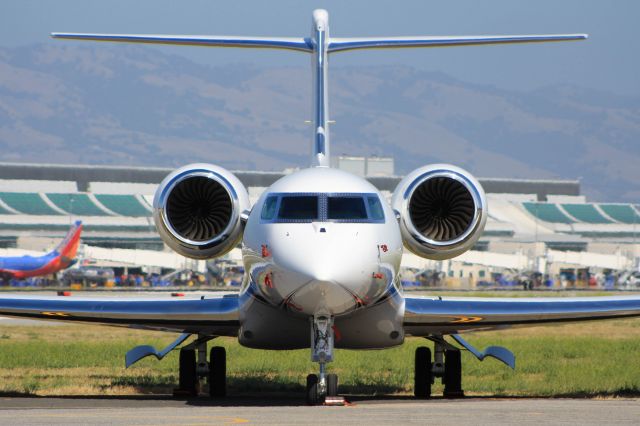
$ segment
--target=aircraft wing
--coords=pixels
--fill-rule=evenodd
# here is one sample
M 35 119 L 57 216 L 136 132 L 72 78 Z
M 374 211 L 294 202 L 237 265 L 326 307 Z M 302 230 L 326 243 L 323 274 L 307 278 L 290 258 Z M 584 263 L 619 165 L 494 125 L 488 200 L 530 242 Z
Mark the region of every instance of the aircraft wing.
M 239 302 L 236 294 L 229 295 L 176 298 L 114 298 L 98 297 L 94 298 L 68 297 L 48 297 L 5 295 L 0 296 L 0 316 L 88 323 L 146 329 L 216 336 L 236 336 L 239 328 L 238 310 Z
M 634 317 L 640 316 L 640 295 L 616 297 L 534 298 L 467 298 L 421 297 L 406 297 L 404 324 L 405 331 L 408 335 L 419 336 L 427 336 L 435 334 L 456 334 L 469 331 L 500 329 L 515 326 L 525 326 L 576 321 L 582 321 Z

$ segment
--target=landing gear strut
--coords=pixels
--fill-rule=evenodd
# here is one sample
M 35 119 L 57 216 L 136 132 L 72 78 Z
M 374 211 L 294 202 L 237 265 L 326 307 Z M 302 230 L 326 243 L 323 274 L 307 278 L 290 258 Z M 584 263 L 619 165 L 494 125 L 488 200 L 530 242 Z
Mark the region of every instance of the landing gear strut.
M 211 348 L 210 354 L 208 363 L 206 358 L 207 352 L 207 341 L 212 339 L 208 337 L 202 337 L 180 349 L 179 366 L 179 388 L 174 390 L 174 395 L 179 396 L 197 396 L 201 388 L 200 383 L 202 379 L 207 378 L 209 386 L 209 394 L 211 398 L 220 398 L 226 396 L 226 352 L 224 347 L 215 346 Z
M 311 405 L 315 405 L 323 403 L 326 397 L 330 397 L 337 396 L 338 390 L 338 379 L 336 374 L 326 374 L 326 363 L 333 361 L 334 335 L 332 326 L 333 322 L 332 318 L 327 315 L 315 315 L 311 321 L 311 361 L 319 363 L 319 375 L 311 374 L 307 376 L 306 395 L 307 403 Z
M 435 343 L 434 348 L 434 358 L 432 362 L 430 349 L 426 347 L 417 347 L 415 354 L 414 396 L 418 398 L 429 398 L 431 395 L 431 385 L 435 382 L 435 378 L 442 378 L 442 382 L 444 386 L 443 396 L 446 398 L 459 398 L 464 396 L 464 392 L 461 385 L 461 361 L 460 350 L 449 344 L 440 337 L 432 339 Z

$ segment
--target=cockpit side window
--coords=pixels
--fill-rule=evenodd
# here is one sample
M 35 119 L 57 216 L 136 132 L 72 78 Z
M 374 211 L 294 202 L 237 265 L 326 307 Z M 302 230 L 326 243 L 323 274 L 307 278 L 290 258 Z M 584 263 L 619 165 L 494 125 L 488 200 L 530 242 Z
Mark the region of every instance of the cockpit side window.
M 369 215 L 372 220 L 380 221 L 384 221 L 384 212 L 379 198 L 375 195 L 367 195 L 367 200 L 369 211 Z
M 296 220 L 308 221 L 319 220 L 318 195 L 305 195 L 303 196 L 282 196 L 278 213 L 278 219 L 298 221 Z
M 368 217 L 363 197 L 359 195 L 357 196 L 327 196 L 327 220 L 366 220 Z
M 261 213 L 261 220 L 270 220 L 274 219 L 277 205 L 278 197 L 274 195 L 268 196 L 263 205 Z

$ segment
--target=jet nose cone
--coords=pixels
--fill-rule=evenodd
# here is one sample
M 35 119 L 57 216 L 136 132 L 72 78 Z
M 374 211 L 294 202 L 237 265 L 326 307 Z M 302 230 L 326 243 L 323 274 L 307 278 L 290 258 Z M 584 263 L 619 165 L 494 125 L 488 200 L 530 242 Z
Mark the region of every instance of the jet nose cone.
M 291 295 L 288 301 L 288 305 L 295 310 L 304 314 L 313 315 L 317 313 L 326 313 L 332 315 L 342 314 L 356 307 L 356 300 L 350 292 L 338 284 L 330 281 L 313 280 L 308 282 Z

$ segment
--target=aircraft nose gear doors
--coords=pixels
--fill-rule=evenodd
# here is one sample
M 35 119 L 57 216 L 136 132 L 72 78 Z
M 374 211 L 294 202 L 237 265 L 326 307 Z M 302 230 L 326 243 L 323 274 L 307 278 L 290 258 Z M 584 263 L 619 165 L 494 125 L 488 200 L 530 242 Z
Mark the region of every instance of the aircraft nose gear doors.
M 315 405 L 323 403 L 326 397 L 333 397 L 337 396 L 338 390 L 338 379 L 336 374 L 325 374 L 326 363 L 333 361 L 334 338 L 333 319 L 328 315 L 316 315 L 311 320 L 311 358 L 312 362 L 318 362 L 320 369 L 319 375 L 311 374 L 307 376 L 306 396 L 308 404 Z

